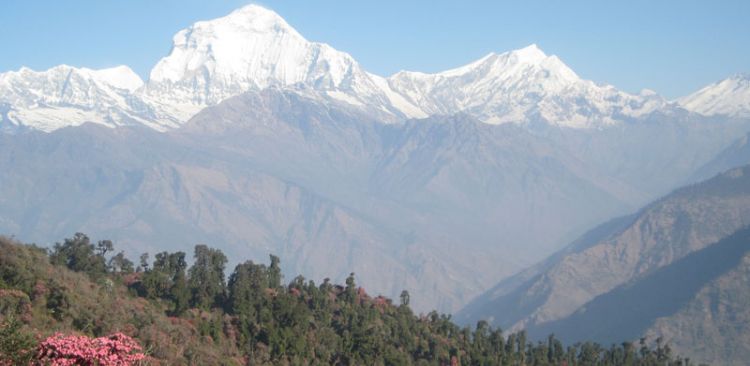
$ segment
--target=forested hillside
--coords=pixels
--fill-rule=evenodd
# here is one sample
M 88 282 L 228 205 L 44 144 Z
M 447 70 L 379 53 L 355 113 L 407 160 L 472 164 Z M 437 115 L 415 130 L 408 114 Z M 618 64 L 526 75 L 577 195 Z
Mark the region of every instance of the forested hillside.
M 397 305 L 387 298 L 371 295 L 356 285 L 353 273 L 343 285 L 332 284 L 326 279 L 317 284 L 300 276 L 283 285 L 279 258 L 272 256 L 268 265 L 248 261 L 238 265 L 225 281 L 226 256 L 219 250 L 202 245 L 195 246 L 193 262 L 189 266 L 185 252 L 158 252 L 152 262 L 145 253 L 136 264 L 127 258 L 109 241 L 92 242 L 84 234 L 78 234 L 48 250 L 18 243 L 6 238 L 0 239 L 0 341 L 0 364 L 25 363 L 32 359 L 38 340 L 57 332 L 98 337 L 120 332 L 133 337 L 145 350 L 148 364 L 242 365 L 246 364 L 315 365 L 594 365 L 678 365 L 687 363 L 672 356 L 668 346 L 656 341 L 655 348 L 648 348 L 649 342 L 602 346 L 589 342 L 566 346 L 551 336 L 544 342 L 530 343 L 523 332 L 506 335 L 482 321 L 474 329 L 458 327 L 448 316 L 435 313 L 415 315 L 409 307 L 410 295 L 404 290 Z

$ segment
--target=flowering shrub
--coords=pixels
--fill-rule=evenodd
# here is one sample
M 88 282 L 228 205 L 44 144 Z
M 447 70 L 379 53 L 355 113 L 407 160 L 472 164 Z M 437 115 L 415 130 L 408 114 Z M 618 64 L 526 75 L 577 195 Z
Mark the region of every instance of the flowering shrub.
M 94 339 L 84 336 L 66 336 L 58 333 L 44 340 L 37 349 L 37 365 L 66 366 L 80 365 L 85 366 L 118 366 L 135 365 L 146 358 L 141 348 L 136 341 L 120 332 L 109 336 Z

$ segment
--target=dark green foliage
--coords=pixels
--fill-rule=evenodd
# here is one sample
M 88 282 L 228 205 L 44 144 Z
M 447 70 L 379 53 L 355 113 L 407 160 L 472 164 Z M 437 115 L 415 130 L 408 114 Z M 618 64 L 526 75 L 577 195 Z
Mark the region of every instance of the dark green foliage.
M 134 272 L 134 263 L 127 258 L 125 256 L 123 251 L 121 251 L 111 258 L 108 263 L 108 271 L 115 273 L 128 274 Z
M 191 293 L 191 299 L 190 303 L 192 307 L 207 310 L 213 307 L 222 306 L 224 300 L 226 287 L 224 270 L 227 262 L 227 258 L 220 250 L 207 247 L 206 245 L 196 245 L 194 255 L 195 262 L 189 271 L 189 278 L 188 282 Z
M 142 266 L 142 271 L 141 280 L 137 287 L 138 293 L 142 296 L 152 299 L 162 299 L 171 302 L 172 306 L 170 314 L 175 315 L 181 314 L 189 308 L 191 295 L 186 273 L 187 265 L 184 252 L 176 252 L 174 253 L 162 252 L 155 255 L 155 260 L 152 266 Z
M 404 290 L 403 290 L 400 295 L 400 297 L 401 305 L 407 307 L 409 306 L 410 298 L 408 291 Z
M 190 298 L 191 294 L 184 269 L 174 274 L 172 285 L 169 292 L 168 298 L 173 302 L 174 306 L 171 312 L 171 315 L 180 315 L 188 309 L 190 305 Z
M 270 274 L 264 265 L 256 265 L 252 261 L 248 261 L 237 266 L 229 279 L 228 287 L 229 293 L 226 310 L 232 314 L 237 314 L 251 318 L 256 318 L 263 303 L 264 296 L 264 292 L 272 287 L 271 284 Z
M 70 307 L 71 302 L 67 292 L 65 290 L 61 285 L 53 281 L 49 281 L 47 285 L 48 289 L 48 293 L 46 301 L 46 306 L 52 316 L 58 320 L 62 320 Z
M 93 278 L 99 278 L 106 274 L 107 270 L 105 259 L 105 254 L 113 249 L 111 241 L 101 241 L 94 245 L 87 236 L 81 233 L 76 233 L 73 238 L 65 239 L 63 243 L 56 243 L 50 256 L 50 260 L 53 264 L 66 266 L 73 271 L 86 273 Z
M 270 261 L 271 261 L 269 269 L 269 287 L 273 288 L 277 288 L 281 286 L 282 278 L 280 266 L 280 259 L 274 255 L 270 255 Z
M 33 264 L 34 259 L 47 261 L 43 253 L 29 249 L 10 255 L 0 252 L 0 264 L 11 263 L 0 267 L 0 280 L 14 291 L 43 282 L 45 297 L 39 304 L 46 307 L 45 316 L 83 333 L 94 334 L 113 331 L 124 327 L 135 330 L 134 336 L 150 349 L 154 358 L 167 364 L 270 365 L 599 365 L 669 366 L 686 364 L 672 356 L 669 347 L 657 339 L 653 349 L 644 339 L 639 346 L 628 343 L 607 348 L 588 342 L 566 347 L 551 334 L 545 341 L 530 343 L 524 332 L 505 335 L 484 321 L 479 321 L 474 329 L 456 326 L 449 316 L 434 312 L 416 316 L 409 307 L 409 293 L 403 290 L 398 307 L 382 296 L 372 297 L 356 284 L 353 272 L 346 280 L 345 286 L 333 285 L 327 278 L 319 286 L 301 276 L 296 277 L 285 286 L 281 284 L 280 260 L 272 255 L 269 266 L 248 261 L 237 265 L 225 284 L 224 269 L 227 259 L 220 251 L 200 244 L 195 249 L 195 261 L 189 270 L 183 252 L 156 254 L 152 263 L 144 256 L 138 272 L 128 271 L 122 256 L 115 255 L 110 261 L 109 271 L 94 283 L 82 285 L 97 302 L 117 307 L 118 313 L 102 314 L 100 307 L 79 305 L 86 298 L 78 295 L 63 283 L 36 273 L 27 274 L 19 263 Z M 73 265 L 93 256 L 101 258 L 114 249 L 110 243 L 92 247 L 85 236 L 77 236 L 54 250 L 52 262 L 90 274 L 92 267 Z M 9 337 L 19 340 L 19 326 L 0 329 Z M 140 298 L 131 296 L 119 283 L 129 285 Z M 17 247 L 6 245 L 11 251 Z
M 357 364 L 380 365 L 450 365 L 452 359 L 462 365 L 562 365 L 679 365 L 662 345 L 647 355 L 637 355 L 623 347 L 604 348 L 594 343 L 578 344 L 566 350 L 561 342 L 551 335 L 545 342 L 529 343 L 524 332 L 512 334 L 506 338 L 499 329 L 494 329 L 486 322 L 480 321 L 474 329 L 460 328 L 450 321 L 450 317 L 433 312 L 425 316 L 415 316 L 408 307 L 409 295 L 405 290 L 401 296 L 401 305 L 397 307 L 383 297 L 372 298 L 356 285 L 353 272 L 347 279 L 345 287 L 331 285 L 326 278 L 320 287 L 298 275 L 284 290 L 273 286 L 273 275 L 269 267 L 249 261 L 237 266 L 230 277 L 226 310 L 233 318 L 233 323 L 239 333 L 238 344 L 248 356 L 251 364 L 331 364 L 350 365 Z M 652 354 L 661 354 L 661 358 Z

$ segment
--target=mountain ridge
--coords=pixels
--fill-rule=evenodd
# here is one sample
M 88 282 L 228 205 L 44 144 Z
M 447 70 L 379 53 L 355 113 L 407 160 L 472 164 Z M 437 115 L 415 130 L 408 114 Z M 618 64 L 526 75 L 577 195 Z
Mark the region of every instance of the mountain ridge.
M 740 273 L 732 283 L 720 286 L 736 288 L 740 285 L 736 280 L 746 270 L 739 258 L 746 256 L 750 200 L 750 166 L 746 165 L 725 172 L 705 181 L 678 189 L 646 206 L 635 215 L 615 220 L 601 226 L 538 265 L 502 281 L 492 289 L 478 297 L 456 315 L 460 322 L 469 323 L 481 319 L 510 330 L 526 329 L 532 337 L 554 327 L 558 335 L 569 341 L 594 334 L 608 341 L 617 338 L 637 338 L 648 333 L 654 337 L 665 336 L 679 340 L 681 351 L 694 354 L 691 347 L 700 344 L 700 336 L 692 332 L 689 318 L 682 316 L 678 319 L 672 317 L 689 312 L 696 316 L 704 317 L 684 305 L 700 308 L 705 301 L 716 301 L 700 297 L 703 292 L 716 290 L 728 297 L 728 306 L 741 307 L 743 303 L 734 301 L 750 294 L 738 293 L 733 295 L 717 288 L 716 281 L 729 275 L 727 271 Z M 696 325 L 712 331 L 722 327 L 748 327 L 748 322 L 727 323 L 732 315 L 722 311 L 725 323 L 713 324 L 709 318 Z M 735 355 L 724 359 L 699 359 L 739 364 Z M 726 257 L 738 261 L 735 266 L 723 267 Z M 627 308 L 614 316 L 612 312 L 623 305 Z M 660 292 L 653 290 L 659 286 L 672 286 Z M 676 280 L 685 282 L 670 285 L 664 283 Z M 664 296 L 660 302 L 655 302 L 654 296 Z M 696 278 L 694 282 L 687 284 L 688 278 Z
M 473 115 L 484 122 L 492 124 L 513 122 L 518 123 L 539 119 L 553 125 L 575 128 L 599 128 L 622 121 L 618 114 L 629 117 L 638 117 L 670 106 L 664 99 L 656 95 L 632 95 L 618 91 L 613 86 L 599 85 L 582 79 L 556 56 L 547 56 L 535 43 L 522 49 L 501 53 L 492 53 L 470 64 L 453 69 L 433 74 L 403 71 L 388 78 L 392 87 L 431 114 L 449 114 L 459 110 Z

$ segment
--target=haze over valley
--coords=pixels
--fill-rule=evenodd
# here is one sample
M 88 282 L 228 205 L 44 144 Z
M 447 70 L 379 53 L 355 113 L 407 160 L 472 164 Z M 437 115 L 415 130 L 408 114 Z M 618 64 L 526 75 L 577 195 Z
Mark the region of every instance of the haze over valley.
M 261 263 L 271 254 L 280 256 L 286 280 L 298 275 L 342 283 L 352 271 L 366 292 L 396 298 L 407 289 L 414 311 L 452 313 L 456 322 L 474 326 L 480 319 L 510 331 L 526 330 L 533 341 L 554 332 L 566 343 L 592 339 L 606 345 L 645 336 L 666 338 L 680 354 L 716 364 L 735 364 L 750 357 L 747 300 L 749 189 L 750 75 L 735 74 L 680 98 L 669 99 L 647 89 L 635 94 L 582 78 L 565 63 L 565 55 L 549 55 L 538 45 L 492 53 L 466 65 L 437 73 L 403 71 L 386 77 L 369 72 L 347 53 L 307 39 L 271 9 L 251 3 L 219 18 L 197 22 L 173 35 L 171 51 L 156 63 L 145 81 L 126 65 L 100 70 L 61 65 L 45 70 L 0 71 L 0 234 L 46 246 L 78 232 L 112 241 L 132 259 L 145 252 L 185 251 L 202 242 L 226 253 L 229 270 L 247 258 Z M 705 340 L 695 334 L 698 328 L 733 352 L 694 347 Z M 660 290 L 683 280 L 689 282 L 665 302 L 654 300 Z M 641 310 L 621 315 L 631 326 L 608 321 L 623 303 Z M 731 327 L 736 338 L 720 338 Z

